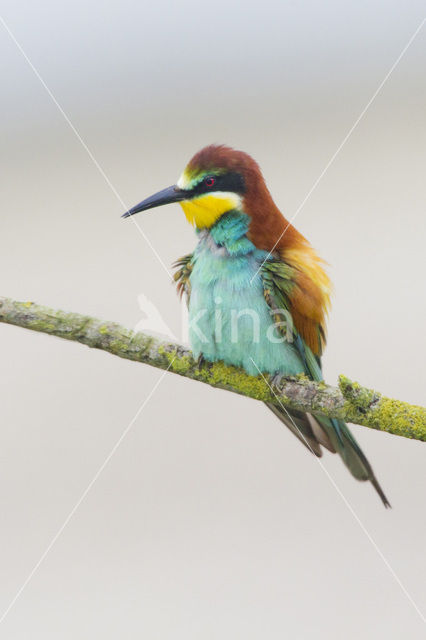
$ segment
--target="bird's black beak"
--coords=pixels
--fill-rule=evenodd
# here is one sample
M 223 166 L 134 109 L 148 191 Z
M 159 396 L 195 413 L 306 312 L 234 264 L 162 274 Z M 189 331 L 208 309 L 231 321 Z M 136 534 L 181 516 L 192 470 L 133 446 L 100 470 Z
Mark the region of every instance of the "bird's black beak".
M 189 193 L 175 185 L 173 185 L 162 190 L 147 198 L 123 214 L 122 217 L 125 218 L 129 217 L 137 213 L 159 206 L 184 200 L 188 198 Z

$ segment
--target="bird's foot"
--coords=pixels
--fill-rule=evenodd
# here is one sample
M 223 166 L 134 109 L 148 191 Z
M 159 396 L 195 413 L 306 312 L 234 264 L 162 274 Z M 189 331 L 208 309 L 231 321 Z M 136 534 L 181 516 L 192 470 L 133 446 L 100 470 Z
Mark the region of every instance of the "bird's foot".
M 213 363 L 205 359 L 205 357 L 201 354 L 200 354 L 197 360 L 197 367 L 198 371 L 200 371 L 204 368 L 210 369 L 211 368 Z
M 285 378 L 284 374 L 280 372 L 276 372 L 271 378 L 270 380 L 271 386 L 278 387 L 279 387 L 283 379 L 284 378 Z

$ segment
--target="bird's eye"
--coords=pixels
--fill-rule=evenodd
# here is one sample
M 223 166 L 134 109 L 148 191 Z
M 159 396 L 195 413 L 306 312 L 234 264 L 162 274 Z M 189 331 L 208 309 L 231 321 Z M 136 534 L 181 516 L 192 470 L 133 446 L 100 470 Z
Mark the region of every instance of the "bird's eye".
M 212 176 L 207 176 L 204 180 L 205 185 L 210 188 L 214 185 L 216 181 L 214 177 Z

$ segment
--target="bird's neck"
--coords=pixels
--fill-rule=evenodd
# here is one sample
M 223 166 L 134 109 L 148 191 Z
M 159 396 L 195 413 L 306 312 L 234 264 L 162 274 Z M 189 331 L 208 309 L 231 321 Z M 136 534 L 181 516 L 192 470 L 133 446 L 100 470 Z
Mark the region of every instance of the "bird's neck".
M 230 256 L 245 255 L 255 249 L 253 243 L 247 238 L 250 222 L 250 217 L 241 211 L 233 210 L 222 215 L 210 228 L 198 229 L 197 232 L 200 241 L 208 240 L 209 242 L 213 242 L 216 247 L 225 249 Z

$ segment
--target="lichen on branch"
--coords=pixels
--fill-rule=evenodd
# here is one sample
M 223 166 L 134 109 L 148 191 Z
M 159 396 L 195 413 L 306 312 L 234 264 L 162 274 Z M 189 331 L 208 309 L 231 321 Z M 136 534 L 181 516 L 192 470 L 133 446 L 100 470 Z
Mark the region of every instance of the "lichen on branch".
M 384 397 L 376 391 L 363 387 L 343 376 L 339 379 L 339 389 L 323 383 L 316 383 L 303 376 L 282 379 L 273 390 L 260 375 L 256 377 L 247 375 L 243 370 L 219 362 L 212 364 L 205 363 L 200 365 L 193 357 L 191 352 L 183 346 L 159 340 L 147 334 L 134 332 L 114 322 L 102 321 L 92 317 L 48 308 L 31 302 L 20 302 L 0 296 L 0 322 L 22 327 L 84 344 L 90 347 L 106 351 L 119 357 L 147 364 L 201 382 L 255 399 L 321 415 L 340 418 L 350 422 L 405 437 L 426 441 L 426 408 Z

